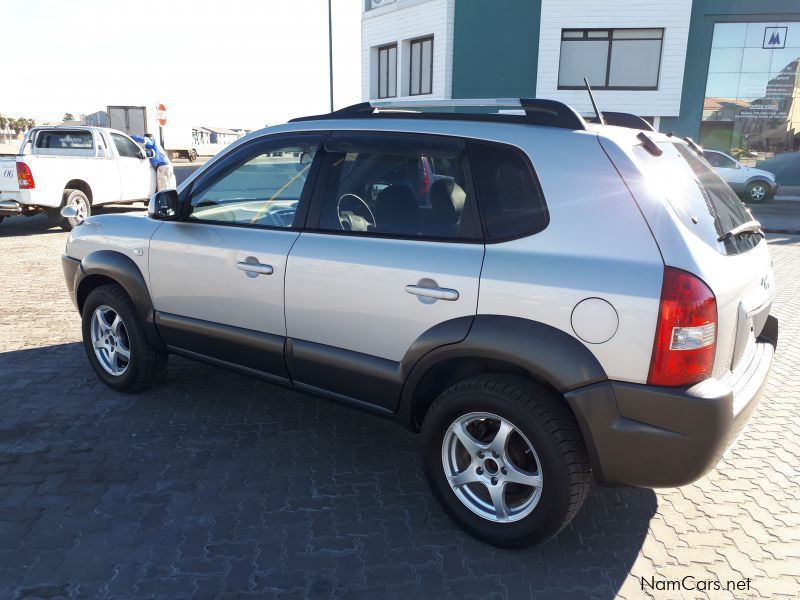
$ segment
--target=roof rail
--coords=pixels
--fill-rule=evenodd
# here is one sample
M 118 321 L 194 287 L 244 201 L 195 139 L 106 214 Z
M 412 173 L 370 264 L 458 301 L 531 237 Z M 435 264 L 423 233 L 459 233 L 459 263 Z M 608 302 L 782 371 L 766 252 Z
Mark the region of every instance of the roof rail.
M 574 130 L 586 130 L 586 122 L 573 108 L 559 101 L 544 99 L 520 98 L 522 99 L 464 99 L 391 102 L 380 101 L 358 103 L 326 114 L 294 118 L 289 122 L 335 119 L 379 118 L 412 118 L 448 120 L 497 121 L 556 127 Z M 473 112 L 458 110 L 471 107 L 478 109 Z
M 655 131 L 652 125 L 643 118 L 631 113 L 603 111 L 604 124 L 647 131 Z M 592 123 L 599 123 L 596 117 L 591 120 Z

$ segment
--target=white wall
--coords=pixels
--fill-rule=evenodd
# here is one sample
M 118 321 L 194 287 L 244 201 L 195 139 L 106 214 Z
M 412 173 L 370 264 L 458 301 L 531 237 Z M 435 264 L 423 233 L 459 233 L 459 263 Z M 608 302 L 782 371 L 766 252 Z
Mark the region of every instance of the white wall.
M 456 0 L 397 0 L 397 2 L 364 12 L 362 18 L 362 96 L 364 100 L 377 99 L 377 47 L 393 43 L 398 44 L 398 96 L 390 100 L 419 99 L 442 99 L 451 97 L 452 79 L 454 4 Z M 411 39 L 434 35 L 432 95 L 407 97 L 409 81 L 408 64 L 409 57 L 408 44 Z
M 675 116 L 679 114 L 685 59 L 691 12 L 692 0 L 634 0 L 543 0 L 537 78 L 537 97 L 556 99 L 570 104 L 583 114 L 592 114 L 592 107 L 587 93 L 582 90 L 557 90 L 561 30 L 576 28 L 665 28 L 658 91 L 629 91 L 595 90 L 595 97 L 601 109 L 633 113 L 643 116 Z

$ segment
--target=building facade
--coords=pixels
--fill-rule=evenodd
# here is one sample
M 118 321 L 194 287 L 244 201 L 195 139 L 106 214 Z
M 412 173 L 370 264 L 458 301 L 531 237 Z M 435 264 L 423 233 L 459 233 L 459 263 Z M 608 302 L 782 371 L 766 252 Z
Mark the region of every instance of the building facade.
M 690 137 L 750 164 L 800 149 L 800 0 L 608 0 L 600 3 L 595 0 L 363 0 L 362 35 L 363 98 L 373 100 L 527 97 L 551 98 L 566 102 L 587 116 L 593 111 L 582 80 L 588 78 L 601 109 L 635 113 L 648 119 L 659 129 Z

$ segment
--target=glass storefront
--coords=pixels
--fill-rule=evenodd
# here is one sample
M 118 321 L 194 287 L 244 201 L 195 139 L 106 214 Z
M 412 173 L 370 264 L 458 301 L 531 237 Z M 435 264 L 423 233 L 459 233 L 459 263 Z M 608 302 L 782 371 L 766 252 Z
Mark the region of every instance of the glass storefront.
M 700 141 L 704 147 L 724 151 L 748 166 L 758 166 L 775 173 L 781 185 L 800 186 L 800 22 L 763 23 L 716 23 L 714 31 L 701 127 Z

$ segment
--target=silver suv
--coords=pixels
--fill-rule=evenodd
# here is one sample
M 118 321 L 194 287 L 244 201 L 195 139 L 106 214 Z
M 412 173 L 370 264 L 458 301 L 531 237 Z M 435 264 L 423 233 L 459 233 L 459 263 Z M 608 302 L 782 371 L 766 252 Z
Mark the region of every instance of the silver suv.
M 757 222 L 690 142 L 653 131 L 646 122 L 627 114 L 606 114 L 607 124 L 588 123 L 569 106 L 545 100 L 473 102 L 471 107 L 360 105 L 256 132 L 222 152 L 177 189 L 153 196 L 147 214 L 91 217 L 71 233 L 63 261 L 67 285 L 82 318 L 84 346 L 95 373 L 112 389 L 129 392 L 147 389 L 172 353 L 218 365 L 397 420 L 422 436 L 422 463 L 434 493 L 457 524 L 488 543 L 510 547 L 533 545 L 555 536 L 578 513 L 594 477 L 601 485 L 681 486 L 713 468 L 757 404 L 768 377 L 777 340 L 777 320 L 768 314 L 775 289 L 767 244 Z

